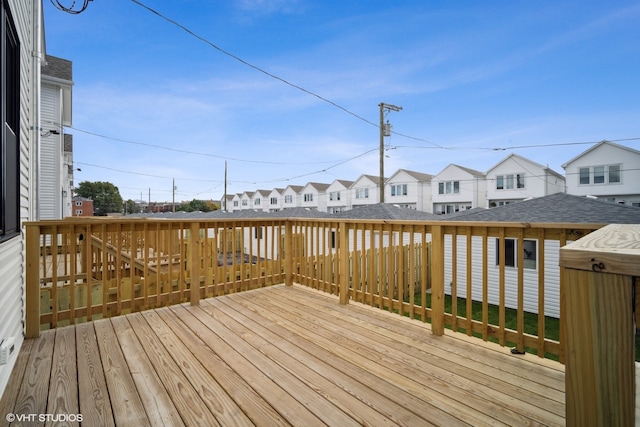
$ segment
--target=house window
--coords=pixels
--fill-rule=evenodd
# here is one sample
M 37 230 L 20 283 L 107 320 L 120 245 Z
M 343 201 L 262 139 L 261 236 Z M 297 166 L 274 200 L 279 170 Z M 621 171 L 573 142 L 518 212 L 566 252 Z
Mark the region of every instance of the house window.
M 292 195 L 285 195 L 284 202 L 284 203 L 289 204 L 293 203 Z
M 618 163 L 613 165 L 601 165 L 590 167 L 585 167 L 579 168 L 579 185 L 602 184 L 616 184 L 621 182 L 621 167 Z
M 402 196 L 402 195 L 406 196 L 407 194 L 407 184 L 398 184 L 396 185 L 392 185 L 391 188 L 391 196 Z
M 439 185 L 439 194 L 450 194 L 454 193 L 455 194 L 459 193 L 459 181 L 448 181 L 446 182 L 440 182 Z
M 277 205 L 278 203 L 278 198 L 276 197 L 271 197 L 270 200 L 270 204 L 273 205 Z
M 238 202 L 236 199 L 234 202 L 233 200 L 233 205 L 234 207 L 238 207 Z
M 524 174 L 511 174 L 507 175 L 500 175 L 496 176 L 496 190 L 509 189 L 513 189 L 515 188 L 520 189 L 525 188 Z
M 261 204 L 261 200 L 260 198 L 256 198 L 255 200 L 254 198 L 254 205 L 259 205 Z
M 340 193 L 339 191 L 329 192 L 329 200 L 332 201 L 339 201 L 340 199 Z
M 594 184 L 601 184 L 605 182 L 605 170 L 604 166 L 597 166 L 593 168 L 594 174 Z
M 360 188 L 356 189 L 356 199 L 362 199 L 367 198 L 369 197 L 369 193 L 368 188 Z
M 245 199 L 243 199 L 242 202 L 242 206 L 246 206 L 248 205 L 248 201 Z
M 304 196 L 304 202 L 313 202 L 313 193 L 305 193 Z
M 580 168 L 579 171 L 579 183 L 582 184 L 590 184 L 590 172 L 589 168 Z
M 80 201 L 76 201 L 75 204 L 75 206 L 82 206 L 83 203 Z
M 523 268 L 528 269 L 537 269 L 537 241 L 533 240 L 523 240 Z M 504 240 L 505 250 L 505 267 L 517 267 L 517 240 L 508 238 Z M 496 238 L 495 242 L 496 246 L 496 258 L 495 262 L 496 266 L 500 266 L 500 239 Z
M 2 99 L 2 106 L 0 124 L 0 153 L 3 153 L 0 157 L 0 241 L 7 240 L 18 235 L 20 230 L 19 219 L 19 213 L 20 151 L 19 146 L 20 136 L 19 132 L 20 102 L 20 44 L 7 1 L 0 4 L 1 12 L 0 32 L 1 44 L 0 95 Z
M 83 210 L 76 210 L 75 212 L 77 216 L 82 216 L 83 212 Z
M 609 165 L 608 172 L 608 177 L 609 183 L 620 183 L 620 165 Z

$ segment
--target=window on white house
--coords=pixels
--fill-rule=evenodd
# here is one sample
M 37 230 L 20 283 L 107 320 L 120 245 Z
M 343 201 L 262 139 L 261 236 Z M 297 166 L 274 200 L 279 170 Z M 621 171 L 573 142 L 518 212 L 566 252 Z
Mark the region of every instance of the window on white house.
M 523 240 L 523 268 L 528 269 L 537 269 L 537 241 L 533 240 Z M 517 239 L 504 238 L 505 252 L 505 267 L 517 267 Z M 500 238 L 495 238 L 496 250 L 496 258 L 495 262 L 496 266 L 500 266 L 500 244 L 499 246 Z
M 579 183 L 582 184 L 590 184 L 590 169 L 588 168 L 580 168 L 579 171 Z
M 254 198 L 254 205 L 259 205 L 261 204 L 261 200 L 260 198 L 256 198 L 255 200 Z
M 238 207 L 238 202 L 236 199 L 234 202 L 233 200 L 233 205 L 234 207 Z
M 439 194 L 450 194 L 454 193 L 455 194 L 459 193 L 460 189 L 459 184 L 460 186 L 460 181 L 448 181 L 444 182 L 440 182 L 439 185 Z
M 579 168 L 579 185 L 602 184 L 617 184 L 621 182 L 621 165 L 617 164 L 611 165 L 600 165 L 589 167 L 585 167 Z
M 247 206 L 248 204 L 248 203 L 247 199 L 243 199 L 242 202 L 242 206 Z
M 608 173 L 609 183 L 620 183 L 620 165 L 609 165 L 608 169 Z
M 312 202 L 313 200 L 313 193 L 305 193 L 304 196 L 304 202 Z
M 356 189 L 356 199 L 361 199 L 368 198 L 369 196 L 369 192 L 368 188 L 360 188 Z
M 332 201 L 337 201 L 341 200 L 340 197 L 340 193 L 339 191 L 329 192 L 329 200 Z
M 9 3 L 3 1 L 0 5 L 0 47 L 1 64 L 0 73 L 0 93 L 2 108 L 0 115 L 0 175 L 0 242 L 20 235 L 19 213 L 20 205 L 20 109 L 20 44 L 18 36 L 9 8 Z
M 278 201 L 278 198 L 276 197 L 271 197 L 270 200 L 270 204 L 273 205 L 277 205 Z
M 289 204 L 293 203 L 293 196 L 291 195 L 285 195 L 284 202 L 284 203 Z
M 391 186 L 391 196 L 398 196 L 407 195 L 407 184 L 397 184 Z
M 594 184 L 601 184 L 605 182 L 605 170 L 604 166 L 597 166 L 593 168 L 593 180 Z
M 496 176 L 496 188 L 497 190 L 518 188 L 519 189 L 525 188 L 525 183 L 524 174 L 511 174 L 507 175 L 500 175 Z

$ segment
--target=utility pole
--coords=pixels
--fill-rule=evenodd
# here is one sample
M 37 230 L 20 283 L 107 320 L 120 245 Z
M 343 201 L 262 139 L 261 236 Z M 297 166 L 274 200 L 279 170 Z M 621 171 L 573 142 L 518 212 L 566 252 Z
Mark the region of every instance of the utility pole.
M 222 207 L 224 212 L 227 212 L 227 162 L 225 159 L 224 179 L 224 188 L 223 203 L 223 207 Z
M 386 127 L 384 122 L 385 112 L 396 111 L 401 111 L 403 107 L 383 103 L 379 103 L 380 111 L 380 181 L 380 203 L 384 203 L 384 153 L 385 149 L 384 144 L 384 136 L 390 136 L 391 130 L 391 125 L 387 122 Z
M 172 212 L 176 213 L 175 212 L 175 192 L 176 188 L 175 183 L 175 179 L 172 179 Z

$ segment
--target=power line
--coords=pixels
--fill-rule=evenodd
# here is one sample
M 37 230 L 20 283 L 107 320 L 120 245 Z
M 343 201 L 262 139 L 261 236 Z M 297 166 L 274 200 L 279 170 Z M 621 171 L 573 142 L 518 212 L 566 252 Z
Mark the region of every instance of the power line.
M 93 136 L 101 138 L 129 144 L 142 146 L 165 150 L 175 152 L 194 155 L 210 157 L 239 162 L 261 164 L 284 165 L 308 165 L 330 163 L 337 161 L 335 160 L 330 160 L 314 162 L 295 162 L 295 163 L 260 160 L 243 159 L 224 156 L 208 153 L 180 149 L 154 144 L 122 139 L 108 136 L 85 130 L 70 126 L 66 128 Z M 61 127 L 61 125 L 53 122 L 48 122 Z
M 378 127 L 378 124 L 368 120 L 367 119 L 328 99 L 316 93 L 306 89 L 285 79 L 267 71 L 225 50 L 176 21 L 171 19 L 152 8 L 144 4 L 137 0 L 131 0 L 135 3 L 161 18 L 183 30 L 190 35 L 201 41 L 222 53 L 247 66 L 287 85 L 314 97 L 331 105 L 373 126 Z

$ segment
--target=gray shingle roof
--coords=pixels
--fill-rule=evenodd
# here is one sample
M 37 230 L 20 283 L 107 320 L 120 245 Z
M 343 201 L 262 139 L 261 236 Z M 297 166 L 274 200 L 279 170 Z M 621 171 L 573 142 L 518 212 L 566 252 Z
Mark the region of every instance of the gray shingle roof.
M 438 220 L 442 217 L 437 215 L 408 208 L 400 207 L 386 203 L 379 203 L 377 204 L 366 205 L 332 215 L 333 218 L 340 219 L 379 219 L 402 220 Z
M 46 62 L 42 65 L 41 69 L 41 73 L 46 76 L 56 77 L 63 80 L 72 81 L 72 62 L 68 60 L 49 55 L 46 55 Z
M 443 220 L 468 221 L 477 221 L 540 222 L 577 223 L 618 224 L 640 224 L 640 208 L 606 202 L 590 198 L 561 193 L 557 193 L 552 195 L 536 198 L 489 209 L 460 212 L 454 216 L 444 215 L 439 218 Z

